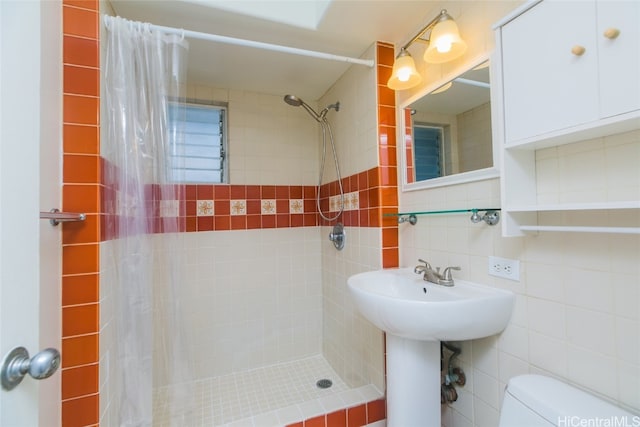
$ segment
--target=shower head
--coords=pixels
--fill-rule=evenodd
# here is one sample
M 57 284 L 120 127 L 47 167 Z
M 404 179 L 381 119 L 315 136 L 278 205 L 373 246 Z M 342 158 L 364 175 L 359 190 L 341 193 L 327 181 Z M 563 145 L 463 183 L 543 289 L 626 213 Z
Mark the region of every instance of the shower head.
M 303 101 L 299 98 L 293 95 L 288 94 L 284 96 L 284 101 L 289 105 L 297 107 L 302 105 Z
M 293 95 L 288 94 L 284 96 L 284 101 L 289 105 L 297 107 L 301 106 L 317 121 L 321 123 L 324 117 L 319 114 L 301 99 Z
M 319 122 L 323 122 L 328 111 L 332 108 L 339 112 L 340 103 L 338 102 L 330 105 L 325 108 L 319 113 L 314 110 L 307 104 L 301 99 L 293 95 L 289 94 L 284 96 L 284 101 L 288 104 L 292 106 L 297 107 L 302 106 L 315 120 Z

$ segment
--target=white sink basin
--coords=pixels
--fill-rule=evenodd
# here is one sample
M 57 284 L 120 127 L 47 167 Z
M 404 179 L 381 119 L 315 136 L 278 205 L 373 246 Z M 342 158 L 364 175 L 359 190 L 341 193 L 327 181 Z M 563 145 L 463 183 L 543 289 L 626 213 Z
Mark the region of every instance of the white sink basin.
M 409 339 L 425 341 L 456 341 L 480 338 L 496 334 L 505 328 L 510 318 L 516 296 L 511 292 L 457 279 L 453 287 L 447 287 L 424 281 L 421 275 L 413 273 L 413 268 L 402 269 L 388 269 L 362 273 L 351 276 L 348 280 L 349 289 L 359 311 L 371 322 L 379 328 L 390 334 Z

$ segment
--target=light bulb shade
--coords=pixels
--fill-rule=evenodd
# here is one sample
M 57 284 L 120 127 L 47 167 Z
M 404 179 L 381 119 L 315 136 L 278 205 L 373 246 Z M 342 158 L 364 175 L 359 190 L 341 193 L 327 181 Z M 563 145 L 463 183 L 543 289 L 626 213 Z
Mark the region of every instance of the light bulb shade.
M 387 83 L 387 85 L 390 89 L 397 90 L 405 90 L 417 86 L 422 80 L 422 78 L 416 69 L 414 60 L 406 50 L 402 50 L 394 62 L 392 74 Z
M 449 18 L 441 21 L 432 29 L 429 41 L 429 45 L 426 50 L 424 56 L 424 60 L 429 63 L 444 63 L 455 59 L 464 54 L 467 48 L 467 44 L 460 37 L 457 25 L 453 19 Z

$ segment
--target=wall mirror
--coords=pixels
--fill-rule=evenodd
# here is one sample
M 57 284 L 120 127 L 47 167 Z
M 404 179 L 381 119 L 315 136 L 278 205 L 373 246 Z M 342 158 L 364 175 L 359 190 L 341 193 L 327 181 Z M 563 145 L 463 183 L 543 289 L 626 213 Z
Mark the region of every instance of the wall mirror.
M 498 177 L 497 155 L 491 123 L 490 63 L 485 57 L 481 62 L 475 64 L 460 74 L 424 94 L 414 96 L 402 108 L 402 141 L 404 141 L 404 151 L 402 156 L 403 170 L 403 190 L 411 190 L 442 186 Z

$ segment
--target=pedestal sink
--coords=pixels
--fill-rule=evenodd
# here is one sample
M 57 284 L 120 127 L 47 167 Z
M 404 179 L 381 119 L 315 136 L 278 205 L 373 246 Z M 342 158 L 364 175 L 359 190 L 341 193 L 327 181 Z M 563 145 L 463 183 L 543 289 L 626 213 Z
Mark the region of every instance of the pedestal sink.
M 512 292 L 457 279 L 453 287 L 446 287 L 425 281 L 410 268 L 380 270 L 353 275 L 348 280 L 348 287 L 357 308 L 374 325 L 386 332 L 387 372 L 387 427 L 440 427 L 440 341 L 457 341 L 481 338 L 496 334 L 505 328 L 510 318 L 515 298 Z

